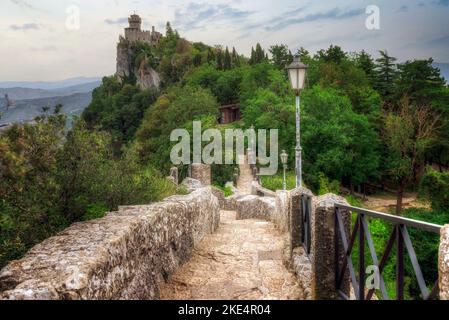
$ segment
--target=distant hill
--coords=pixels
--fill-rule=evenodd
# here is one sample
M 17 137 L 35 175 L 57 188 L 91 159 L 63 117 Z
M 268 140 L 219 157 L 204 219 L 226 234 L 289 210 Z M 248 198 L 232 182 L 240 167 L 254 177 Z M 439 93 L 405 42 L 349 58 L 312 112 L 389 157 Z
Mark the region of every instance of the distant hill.
M 52 97 L 32 99 L 15 101 L 15 106 L 6 111 L 6 102 L 4 99 L 0 99 L 0 113 L 2 113 L 2 117 L 0 119 L 0 126 L 7 124 L 15 123 L 19 122 L 19 123 L 32 121 L 37 116 L 42 115 L 42 108 L 48 106 L 50 107 L 49 113 L 52 113 L 55 105 L 59 103 L 63 105 L 62 112 L 68 115 L 80 115 L 84 109 L 88 106 L 92 98 L 92 92 L 88 92 L 86 93 L 76 93 L 71 95 L 56 97 Z
M 80 85 L 88 83 L 97 82 L 101 81 L 101 78 L 97 77 L 77 77 L 58 81 L 43 82 L 41 81 L 34 82 L 24 81 L 12 81 L 0 82 L 0 88 L 25 88 L 36 89 L 51 90 Z
M 9 88 L 0 88 L 0 99 L 4 98 L 5 94 L 8 94 L 9 98 L 14 101 L 17 100 L 31 99 L 44 98 L 58 96 L 63 96 L 70 95 L 76 93 L 83 93 L 90 92 L 101 84 L 101 81 L 88 82 L 90 83 L 81 84 L 60 88 L 48 90 L 32 88 L 17 87 Z
M 47 106 L 52 109 L 48 112 L 53 112 L 53 107 L 57 104 L 63 104 L 62 112 L 69 115 L 74 114 L 81 114 L 84 109 L 90 104 L 92 97 L 92 91 L 101 84 L 100 78 L 90 78 L 80 77 L 61 81 L 49 82 L 0 82 L 0 111 L 1 115 L 0 122 L 0 127 L 3 127 L 7 124 L 27 122 L 31 121 L 37 116 L 42 115 L 42 108 Z M 8 94 L 9 99 L 13 101 L 14 106 L 6 110 L 6 103 L 5 94 Z
M 441 75 L 446 81 L 446 83 L 449 83 L 449 63 L 433 63 L 433 66 L 440 69 Z

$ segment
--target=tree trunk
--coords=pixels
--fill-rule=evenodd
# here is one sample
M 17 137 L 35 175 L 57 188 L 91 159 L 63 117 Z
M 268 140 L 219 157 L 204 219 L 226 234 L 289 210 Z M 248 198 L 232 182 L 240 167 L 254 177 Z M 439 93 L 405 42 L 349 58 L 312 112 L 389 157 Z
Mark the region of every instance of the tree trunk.
M 400 216 L 401 214 L 402 208 L 403 196 L 405 187 L 403 183 L 400 183 L 399 187 L 398 185 L 397 196 L 396 214 L 396 215 Z

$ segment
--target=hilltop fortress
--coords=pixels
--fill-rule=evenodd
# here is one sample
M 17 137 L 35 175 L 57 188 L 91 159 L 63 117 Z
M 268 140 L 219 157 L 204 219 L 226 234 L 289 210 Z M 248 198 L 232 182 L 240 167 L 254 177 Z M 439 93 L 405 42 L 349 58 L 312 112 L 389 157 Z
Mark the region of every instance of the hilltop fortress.
M 151 31 L 146 31 L 141 29 L 142 20 L 139 15 L 133 13 L 128 19 L 129 23 L 129 27 L 125 28 L 125 33 L 124 40 L 131 42 L 136 42 L 138 41 L 147 43 L 150 45 L 154 45 L 160 41 L 162 34 L 156 31 L 154 25 Z M 122 36 L 119 37 L 123 38 Z
M 122 80 L 130 77 L 135 76 L 137 85 L 143 90 L 154 87 L 158 88 L 160 83 L 160 77 L 158 73 L 148 65 L 147 59 L 143 59 L 139 65 L 135 64 L 134 58 L 136 54 L 134 45 L 139 42 L 145 43 L 151 46 L 157 45 L 162 38 L 162 34 L 156 31 L 154 25 L 151 31 L 142 30 L 142 20 L 140 16 L 136 14 L 134 14 L 129 17 L 129 26 L 124 31 L 124 35 L 119 35 L 119 41 L 117 45 L 117 62 L 116 75 Z

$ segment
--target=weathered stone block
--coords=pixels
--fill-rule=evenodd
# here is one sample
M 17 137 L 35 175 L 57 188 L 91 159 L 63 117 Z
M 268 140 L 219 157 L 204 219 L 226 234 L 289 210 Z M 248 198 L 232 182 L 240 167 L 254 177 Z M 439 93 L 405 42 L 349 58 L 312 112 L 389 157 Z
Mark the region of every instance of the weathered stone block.
M 300 288 L 300 294 L 301 292 L 300 300 L 312 300 L 312 280 L 313 276 L 312 269 L 312 264 L 310 260 L 303 247 L 298 247 L 293 250 L 292 257 L 292 266 L 297 276 L 298 283 Z
M 211 169 L 210 165 L 200 164 L 194 164 L 196 163 L 189 165 L 189 177 L 200 181 L 203 186 L 210 186 L 211 184 Z
M 248 219 L 260 219 L 271 220 L 272 216 L 273 216 L 276 209 L 275 204 L 275 198 L 262 197 L 251 195 L 248 195 L 240 197 L 236 201 L 237 220 Z
M 441 230 L 441 234 L 439 250 L 439 291 L 440 289 L 439 295 L 441 300 L 449 300 L 449 225 L 445 225 Z
M 183 186 L 190 192 L 203 187 L 202 183 L 198 180 L 191 178 L 185 178 L 181 184 Z

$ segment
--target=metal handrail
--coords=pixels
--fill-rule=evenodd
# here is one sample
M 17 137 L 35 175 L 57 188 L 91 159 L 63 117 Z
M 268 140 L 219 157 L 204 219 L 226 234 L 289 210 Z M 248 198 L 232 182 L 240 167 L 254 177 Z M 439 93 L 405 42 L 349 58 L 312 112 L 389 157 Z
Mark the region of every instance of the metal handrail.
M 354 212 L 360 213 L 371 217 L 378 218 L 398 224 L 402 224 L 406 226 L 413 227 L 435 233 L 440 233 L 440 231 L 443 226 L 423 221 L 416 220 L 384 213 L 365 209 L 357 207 L 340 204 L 335 204 L 335 208 L 345 209 Z
M 411 227 L 430 232 L 439 233 L 443 226 L 435 224 L 392 215 L 356 207 L 340 204 L 335 204 L 335 236 L 334 240 L 335 252 L 335 285 L 337 291 L 343 299 L 348 299 L 348 296 L 343 292 L 341 287 L 347 270 L 349 270 L 350 280 L 354 289 L 355 296 L 359 300 L 371 299 L 376 289 L 380 290 L 383 298 L 389 300 L 382 273 L 386 265 L 393 247 L 396 243 L 396 298 L 401 301 L 404 297 L 404 277 L 405 273 L 404 256 L 405 249 L 409 256 L 423 299 L 428 300 L 436 298 L 438 291 L 438 280 L 434 282 L 433 289 L 429 292 L 425 281 L 411 240 L 408 232 L 407 227 Z M 383 253 L 381 260 L 378 260 L 368 223 L 367 217 L 377 218 L 393 223 L 394 227 Z M 365 290 L 365 241 L 367 242 L 368 248 L 374 265 L 376 266 L 379 273 L 380 287 L 375 289 L 370 288 L 366 294 Z M 349 238 L 347 237 L 343 220 L 339 210 L 347 210 L 358 215 Z M 357 236 L 359 241 L 358 256 L 359 261 L 358 280 L 352 260 L 352 253 Z M 343 246 L 345 257 L 342 262 L 339 261 L 340 253 L 339 245 Z

